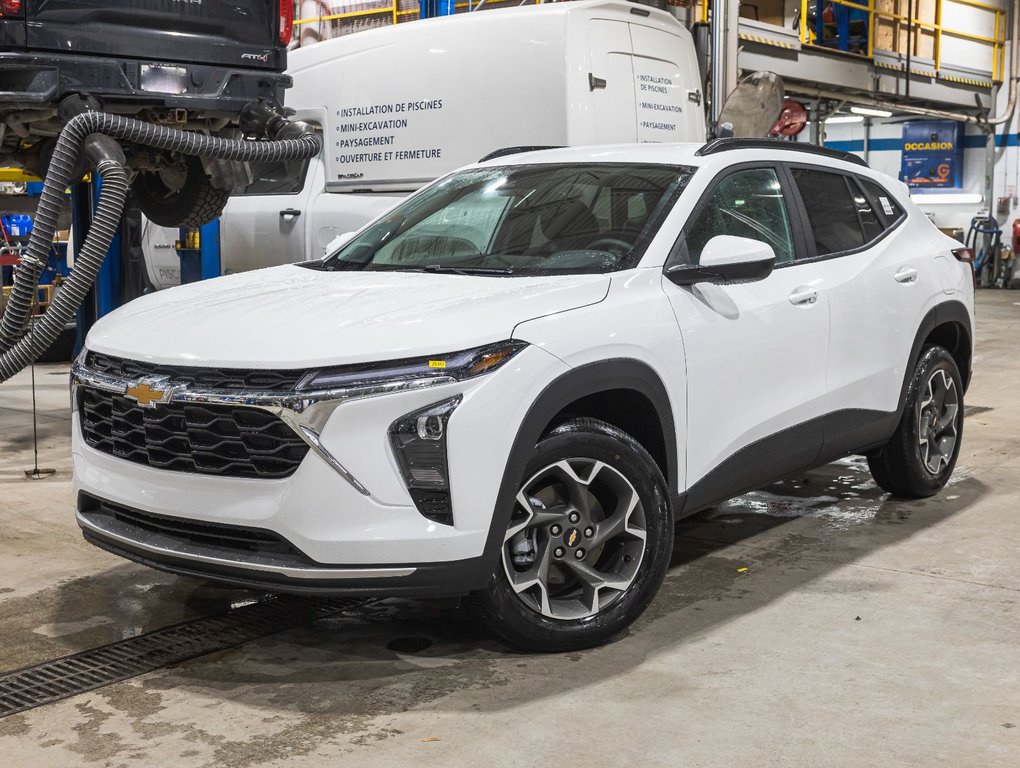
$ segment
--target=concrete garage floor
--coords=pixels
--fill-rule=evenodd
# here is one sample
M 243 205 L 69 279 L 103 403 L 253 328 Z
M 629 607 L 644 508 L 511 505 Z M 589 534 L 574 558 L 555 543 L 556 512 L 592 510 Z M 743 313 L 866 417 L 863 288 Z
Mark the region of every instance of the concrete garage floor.
M 563 656 L 525 656 L 512 653 L 449 602 L 393 602 L 305 625 L 0 720 L 0 752 L 10 766 L 311 766 L 554 765 L 575 766 L 1020 766 L 1020 458 L 1019 454 L 1020 292 L 982 292 L 979 296 L 979 339 L 962 456 L 952 485 L 932 501 L 892 502 L 875 488 L 860 459 L 845 460 L 723 505 L 682 523 L 664 590 L 630 633 L 607 647 Z M 66 367 L 39 367 L 41 462 L 58 470 L 52 480 L 26 481 L 22 472 L 31 465 L 28 375 L 0 386 L 0 670 L 13 670 L 227 608 L 259 596 L 162 574 L 112 557 L 83 543 L 71 516 Z M 428 637 L 433 645 L 417 653 L 388 650 L 392 639 Z

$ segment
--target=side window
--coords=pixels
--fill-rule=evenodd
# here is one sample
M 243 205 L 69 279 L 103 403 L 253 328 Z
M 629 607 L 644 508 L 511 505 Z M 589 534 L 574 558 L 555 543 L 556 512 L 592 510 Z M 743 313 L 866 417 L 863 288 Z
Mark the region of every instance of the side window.
M 903 215 L 903 210 L 892 196 L 884 189 L 876 183 L 867 179 L 859 178 L 858 180 L 864 187 L 874 200 L 876 200 L 880 209 L 880 215 L 883 216 L 887 227 L 900 219 Z
M 811 227 L 818 257 L 854 249 L 864 245 L 865 239 L 858 207 L 843 175 L 839 174 L 802 168 L 794 168 L 793 175 L 805 206 Z
M 720 235 L 738 236 L 765 242 L 775 250 L 777 264 L 791 261 L 794 257 L 790 222 L 780 183 L 775 170 L 770 168 L 759 168 L 735 172 L 722 180 L 715 189 L 697 219 L 687 227 L 686 236 L 691 263 L 699 263 L 702 250 L 711 238 Z

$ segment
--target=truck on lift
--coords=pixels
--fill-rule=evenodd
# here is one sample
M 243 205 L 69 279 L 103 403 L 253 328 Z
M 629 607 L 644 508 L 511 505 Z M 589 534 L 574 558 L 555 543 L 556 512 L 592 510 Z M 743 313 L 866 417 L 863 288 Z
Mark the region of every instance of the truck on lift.
M 133 0 L 129 3 L 98 0 L 0 0 L 0 165 L 17 166 L 43 178 L 62 126 L 77 113 L 91 109 L 216 136 L 235 137 L 242 107 L 260 98 L 280 103 L 291 78 L 284 74 L 292 28 L 293 0 L 233 0 L 224 3 L 195 0 Z M 247 183 L 244 165 L 127 145 L 133 196 L 147 218 L 163 226 L 198 226 L 219 215 L 233 188 Z
M 415 190 L 464 165 L 504 148 L 649 142 L 704 141 L 706 133 L 702 80 L 691 33 L 669 12 L 622 0 L 594 0 L 461 14 L 366 31 L 291 51 L 289 72 L 294 84 L 287 94 L 287 107 L 300 119 L 322 127 L 324 151 L 311 160 L 254 168 L 253 181 L 229 200 L 221 220 L 221 258 L 225 273 L 317 258 L 337 236 L 357 230 Z

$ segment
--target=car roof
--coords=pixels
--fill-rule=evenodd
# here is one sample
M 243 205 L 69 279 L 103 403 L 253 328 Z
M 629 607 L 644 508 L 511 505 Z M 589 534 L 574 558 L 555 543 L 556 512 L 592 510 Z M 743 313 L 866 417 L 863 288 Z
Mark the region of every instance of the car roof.
M 544 163 L 622 163 L 684 165 L 693 166 L 701 165 L 703 159 L 694 154 L 705 144 L 698 142 L 679 142 L 675 143 L 615 144 L 606 145 L 551 148 L 505 154 L 483 162 L 478 165 L 518 165 Z
M 547 163 L 617 163 L 681 165 L 697 167 L 706 166 L 716 170 L 743 162 L 758 161 L 807 163 L 874 177 L 878 175 L 854 156 L 845 161 L 838 156 L 844 153 L 816 149 L 811 145 L 791 145 L 787 142 L 770 140 L 748 146 L 735 145 L 719 147 L 717 142 L 636 143 L 570 147 L 540 148 L 522 147 L 503 150 L 490 159 L 484 159 L 477 164 L 481 166 L 499 166 Z M 698 154 L 708 147 L 710 153 Z

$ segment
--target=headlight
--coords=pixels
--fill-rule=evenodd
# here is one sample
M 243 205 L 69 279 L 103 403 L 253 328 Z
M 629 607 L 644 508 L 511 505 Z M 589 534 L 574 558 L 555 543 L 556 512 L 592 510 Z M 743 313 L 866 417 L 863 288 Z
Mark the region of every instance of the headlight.
M 447 435 L 449 418 L 463 399 L 459 395 L 453 398 L 407 414 L 393 423 L 390 428 L 390 440 L 408 490 L 419 512 L 428 519 L 447 525 L 453 525 L 447 461 Z
M 427 379 L 436 379 L 442 381 L 462 381 L 498 369 L 528 345 L 525 341 L 507 340 L 492 344 L 449 354 L 372 364 L 337 367 L 313 372 L 306 376 L 298 385 L 298 391 L 312 391 L 370 387 L 374 385 L 388 385 L 396 382 Z

